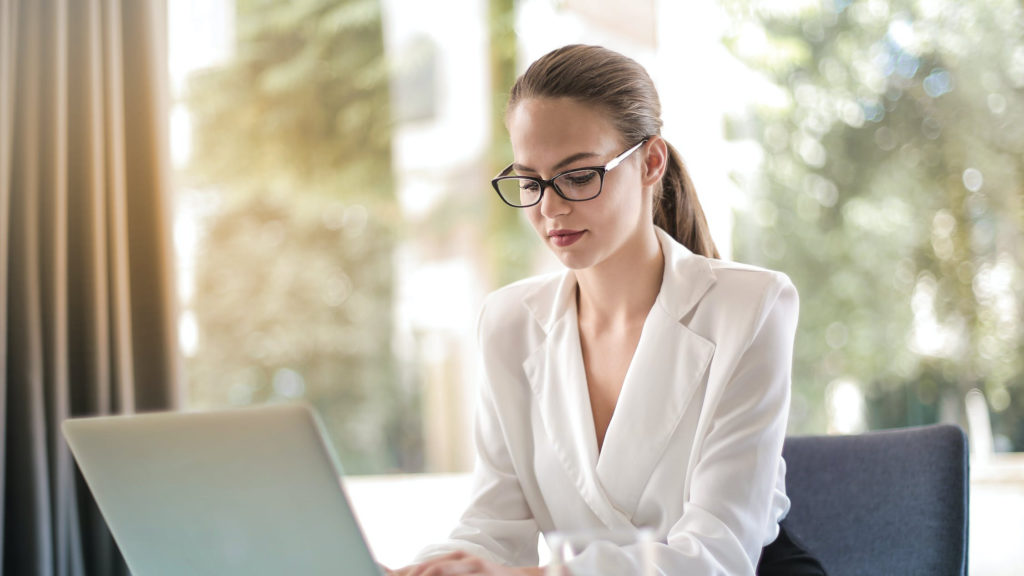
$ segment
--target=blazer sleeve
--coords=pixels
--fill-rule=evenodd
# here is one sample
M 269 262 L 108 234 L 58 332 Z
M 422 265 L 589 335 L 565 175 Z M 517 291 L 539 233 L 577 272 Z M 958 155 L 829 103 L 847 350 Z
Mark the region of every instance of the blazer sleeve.
M 515 470 L 505 434 L 498 414 L 493 384 L 485 376 L 481 383 L 474 421 L 474 435 L 476 455 L 471 502 L 446 542 L 428 547 L 417 555 L 416 562 L 421 562 L 435 556 L 454 551 L 464 551 L 500 564 L 518 566 L 536 566 L 538 562 L 537 552 L 539 529 L 527 502 Z M 484 329 L 488 307 L 486 301 L 478 322 L 478 340 L 486 363 L 490 344 L 486 336 L 490 331 Z M 484 375 L 489 372 L 485 366 Z
M 725 575 L 753 575 L 764 542 L 777 530 L 778 503 L 775 492 L 779 468 L 784 466 L 781 455 L 789 412 L 792 356 L 798 312 L 798 293 L 785 275 L 774 273 L 775 280 L 763 293 L 746 340 L 722 388 L 716 391 L 709 389 L 705 407 L 711 410 L 709 424 L 695 441 L 697 460 L 692 472 L 683 514 L 669 531 L 666 542 L 653 544 L 654 558 L 660 574 Z M 618 574 L 636 573 L 641 553 L 637 546 L 617 548 L 596 546 L 589 548 L 569 566 L 575 576 L 597 573 L 592 568 L 615 566 Z

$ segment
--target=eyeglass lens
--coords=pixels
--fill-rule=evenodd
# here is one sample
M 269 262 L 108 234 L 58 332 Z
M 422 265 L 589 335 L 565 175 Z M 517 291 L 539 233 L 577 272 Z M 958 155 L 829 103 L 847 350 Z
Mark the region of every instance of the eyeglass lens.
M 586 169 L 568 172 L 559 176 L 554 180 L 554 184 L 562 195 L 570 200 L 578 201 L 587 200 L 597 196 L 601 190 L 601 176 L 597 170 Z M 512 178 L 498 181 L 498 189 L 504 199 L 511 204 L 519 206 L 527 206 L 537 203 L 541 193 L 541 185 L 535 180 L 524 178 Z

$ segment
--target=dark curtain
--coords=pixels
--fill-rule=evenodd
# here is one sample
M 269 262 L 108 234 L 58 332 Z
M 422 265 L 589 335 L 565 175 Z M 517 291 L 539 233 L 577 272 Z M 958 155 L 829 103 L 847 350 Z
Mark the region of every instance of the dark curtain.
M 100 575 L 126 573 L 122 560 L 76 469 L 59 430 L 67 417 L 176 408 L 179 390 L 170 234 L 169 162 L 167 130 L 166 0 L 0 0 L 0 375 L 0 552 L 4 575 Z

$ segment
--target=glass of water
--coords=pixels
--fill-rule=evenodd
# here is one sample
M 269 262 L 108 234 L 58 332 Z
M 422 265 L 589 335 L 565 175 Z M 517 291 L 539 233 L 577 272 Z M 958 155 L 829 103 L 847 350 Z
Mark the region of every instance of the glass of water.
M 634 529 L 558 531 L 546 534 L 545 539 L 551 551 L 550 561 L 545 572 L 545 576 L 655 576 L 656 572 L 654 561 L 655 541 L 653 531 L 647 528 Z M 624 555 L 620 548 L 625 548 Z

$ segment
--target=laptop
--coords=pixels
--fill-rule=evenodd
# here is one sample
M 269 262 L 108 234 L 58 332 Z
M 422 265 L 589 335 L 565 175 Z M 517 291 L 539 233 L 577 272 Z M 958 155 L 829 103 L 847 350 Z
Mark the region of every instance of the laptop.
M 340 467 L 317 416 L 308 406 L 289 404 L 200 413 L 161 413 L 66 420 L 62 427 L 69 446 L 130 569 L 135 576 L 182 575 L 238 576 L 299 574 L 314 575 L 381 576 L 382 572 L 372 557 L 343 488 Z

